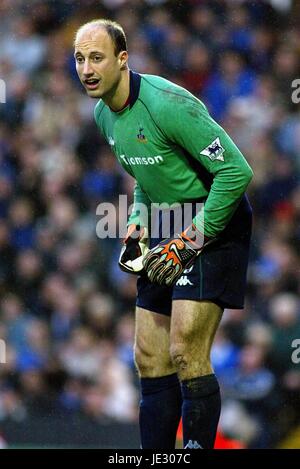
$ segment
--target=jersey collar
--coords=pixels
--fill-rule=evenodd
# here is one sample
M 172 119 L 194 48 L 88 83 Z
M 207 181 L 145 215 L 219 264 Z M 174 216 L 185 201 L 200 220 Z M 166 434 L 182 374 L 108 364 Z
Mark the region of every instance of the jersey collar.
M 130 70 L 130 85 L 129 104 L 129 108 L 131 109 L 137 100 L 139 95 L 141 82 L 141 75 L 137 73 Z
M 129 92 L 129 96 L 125 104 L 124 104 L 123 108 L 118 111 L 113 111 L 111 108 L 111 111 L 117 114 L 121 114 L 122 113 L 127 109 L 131 109 L 137 100 L 139 95 L 141 82 L 141 75 L 137 73 L 130 70 L 129 73 L 130 73 L 129 78 L 129 85 L 130 89 Z

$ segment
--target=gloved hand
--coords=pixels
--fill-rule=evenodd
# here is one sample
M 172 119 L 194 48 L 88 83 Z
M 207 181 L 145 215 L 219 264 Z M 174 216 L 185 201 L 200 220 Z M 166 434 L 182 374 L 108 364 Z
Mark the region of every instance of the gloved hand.
M 198 231 L 196 227 L 192 223 L 186 230 L 172 238 L 161 241 L 157 246 L 148 251 L 143 260 L 144 267 L 150 281 L 169 286 L 174 285 L 186 268 L 190 267 L 197 257 L 202 251 L 204 247 L 211 243 L 214 239 L 208 239 Z
M 148 245 L 148 233 L 146 228 L 137 225 L 133 224 L 129 225 L 127 234 L 123 242 L 123 246 L 120 253 L 119 260 L 119 267 L 125 272 L 139 275 L 143 272 L 144 268 L 142 262 L 145 255 L 149 250 Z

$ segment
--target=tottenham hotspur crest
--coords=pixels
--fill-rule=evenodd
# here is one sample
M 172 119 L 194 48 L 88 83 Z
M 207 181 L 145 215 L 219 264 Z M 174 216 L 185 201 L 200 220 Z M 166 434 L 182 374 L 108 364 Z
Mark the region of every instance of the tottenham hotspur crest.
M 142 126 L 139 126 L 139 131 L 137 135 L 137 138 L 138 142 L 143 143 L 147 143 L 148 140 L 147 139 L 144 133 L 144 130 Z
M 223 152 L 224 154 L 225 150 L 222 146 L 220 142 L 220 138 L 218 136 L 215 140 L 204 149 L 199 154 L 209 157 L 211 161 L 217 160 L 224 161 Z

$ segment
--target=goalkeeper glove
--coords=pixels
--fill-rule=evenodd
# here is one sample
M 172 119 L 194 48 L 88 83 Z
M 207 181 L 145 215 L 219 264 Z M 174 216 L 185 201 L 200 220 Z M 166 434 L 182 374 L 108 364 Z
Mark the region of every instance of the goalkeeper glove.
M 143 263 L 146 272 L 151 282 L 155 282 L 159 284 L 170 286 L 176 283 L 176 282 L 182 274 L 184 270 L 192 265 L 196 258 L 202 251 L 204 247 L 211 243 L 214 239 L 209 239 L 202 235 L 197 229 L 193 223 L 186 230 L 172 238 L 161 241 L 158 245 L 148 251 L 144 258 Z
M 140 275 L 143 271 L 144 267 L 142 262 L 145 255 L 149 250 L 148 245 L 148 239 L 147 232 L 146 228 L 142 228 L 138 225 L 130 225 L 119 257 L 119 267 L 125 272 Z

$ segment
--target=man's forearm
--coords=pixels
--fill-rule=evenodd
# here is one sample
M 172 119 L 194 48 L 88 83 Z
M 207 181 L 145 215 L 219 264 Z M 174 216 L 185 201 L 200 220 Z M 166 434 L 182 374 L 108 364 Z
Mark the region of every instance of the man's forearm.
M 151 202 L 149 198 L 145 192 L 141 189 L 137 182 L 135 185 L 133 199 L 133 206 L 131 214 L 129 217 L 127 225 L 133 224 L 143 226 L 148 226 L 149 219 L 151 212 Z

